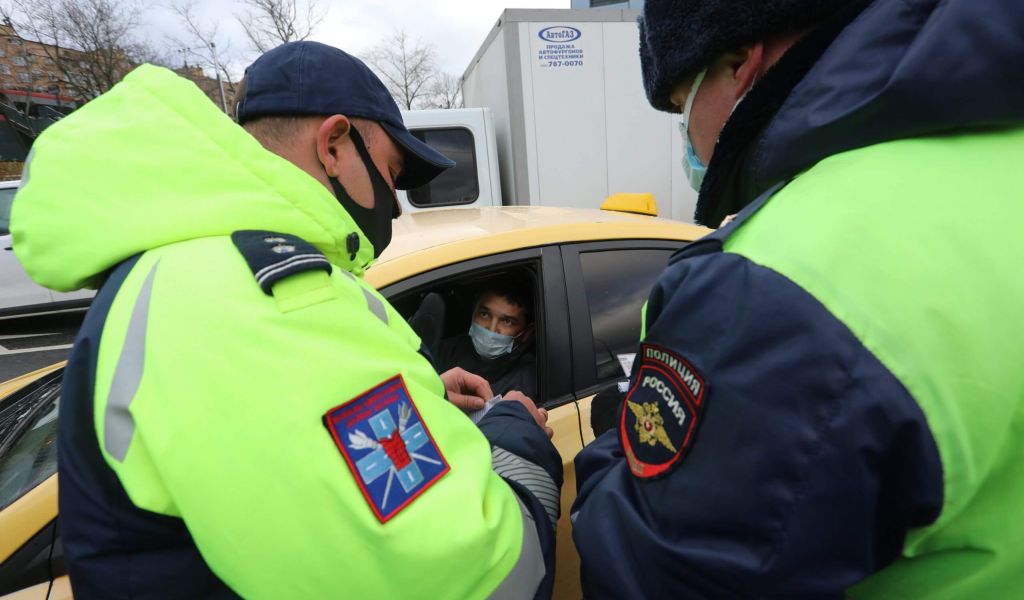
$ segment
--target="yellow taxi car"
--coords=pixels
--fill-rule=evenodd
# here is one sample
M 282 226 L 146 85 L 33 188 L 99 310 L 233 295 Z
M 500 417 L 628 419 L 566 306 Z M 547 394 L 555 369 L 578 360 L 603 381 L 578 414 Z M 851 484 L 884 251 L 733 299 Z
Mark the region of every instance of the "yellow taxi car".
M 591 401 L 598 391 L 626 380 L 640 332 L 640 310 L 651 286 L 674 252 L 710 231 L 693 225 L 624 212 L 536 207 L 497 207 L 424 211 L 404 216 L 396 221 L 393 242 L 365 276 L 407 318 L 415 319 L 425 295 L 435 293 L 444 300 L 440 336 L 466 334 L 474 306 L 472 291 L 483 281 L 511 274 L 533 286 L 538 404 L 548 409 L 555 444 L 564 462 L 562 516 L 558 524 L 555 598 L 581 598 L 578 557 L 572 542 L 569 509 L 577 491 L 572 459 L 595 436 L 591 427 Z M 0 600 L 60 600 L 71 597 L 57 526 L 56 425 L 61 365 L 55 365 L 2 385 L 0 394 Z

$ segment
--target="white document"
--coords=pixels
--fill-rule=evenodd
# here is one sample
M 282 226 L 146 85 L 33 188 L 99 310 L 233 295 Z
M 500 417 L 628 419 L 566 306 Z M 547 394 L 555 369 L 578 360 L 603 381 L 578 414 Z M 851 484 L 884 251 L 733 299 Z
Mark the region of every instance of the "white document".
M 624 354 L 618 354 L 617 357 L 624 372 L 625 376 L 630 376 L 635 358 L 637 353 L 628 353 Z
M 472 412 L 468 415 L 474 423 L 478 423 L 496 403 L 502 401 L 502 397 L 500 394 L 495 396 L 487 402 L 483 408 Z

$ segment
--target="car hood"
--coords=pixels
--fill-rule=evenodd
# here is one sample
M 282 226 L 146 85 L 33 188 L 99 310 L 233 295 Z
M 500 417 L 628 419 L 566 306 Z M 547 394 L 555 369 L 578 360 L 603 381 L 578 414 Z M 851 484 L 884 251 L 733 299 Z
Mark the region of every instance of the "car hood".
M 372 260 L 372 247 L 331 193 L 322 184 L 291 163 L 270 152 L 216 107 L 194 84 L 164 68 L 144 64 L 128 75 L 121 83 L 47 129 L 34 143 L 12 210 L 11 229 L 16 254 L 31 277 L 40 284 L 61 291 L 98 286 L 107 272 L 125 259 L 154 248 L 197 238 L 227 235 L 236 230 L 266 230 L 296 235 L 315 245 L 335 264 L 360 275 Z M 353 230 L 360 235 L 360 249 L 353 258 L 345 250 L 345 239 Z

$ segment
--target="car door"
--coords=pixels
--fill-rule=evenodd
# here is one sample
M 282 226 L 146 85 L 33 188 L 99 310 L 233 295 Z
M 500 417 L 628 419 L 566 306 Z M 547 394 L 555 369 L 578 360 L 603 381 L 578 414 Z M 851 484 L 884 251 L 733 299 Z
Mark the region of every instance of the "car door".
M 503 253 L 441 267 L 381 288 L 381 292 L 401 311 L 408 295 L 441 286 L 447 281 L 499 271 L 516 266 L 529 265 L 538 271 L 535 299 L 539 304 L 535 319 L 537 333 L 538 383 L 540 405 L 549 411 L 548 424 L 554 431 L 552 441 L 562 458 L 564 477 L 561 499 L 562 512 L 557 528 L 557 550 L 554 598 L 580 597 L 578 561 L 571 537 L 569 508 L 575 497 L 576 486 L 572 461 L 583 446 L 580 416 L 576 403 L 570 357 L 569 321 L 561 251 L 557 246 L 546 246 Z
M 13 244 L 9 229 L 10 216 L 14 195 L 18 188 L 14 187 L 0 188 L 0 312 L 16 309 L 18 307 L 45 304 L 53 300 L 49 290 L 38 285 L 30 279 L 13 251 Z
M 563 245 L 562 255 L 568 299 L 572 352 L 573 385 L 581 422 L 581 433 L 584 446 L 595 439 L 592 423 L 593 398 L 600 390 L 627 382 L 640 337 L 641 327 L 641 310 L 653 285 L 666 266 L 671 255 L 684 246 L 686 242 L 654 240 L 626 240 Z

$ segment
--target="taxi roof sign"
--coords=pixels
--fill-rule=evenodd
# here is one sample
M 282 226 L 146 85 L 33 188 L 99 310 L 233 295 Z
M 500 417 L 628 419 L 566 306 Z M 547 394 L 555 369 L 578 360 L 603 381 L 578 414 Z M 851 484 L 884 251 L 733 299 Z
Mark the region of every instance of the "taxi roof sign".
M 616 193 L 607 197 L 600 207 L 603 210 L 632 213 L 653 216 L 658 216 L 658 211 L 655 196 L 650 193 Z

